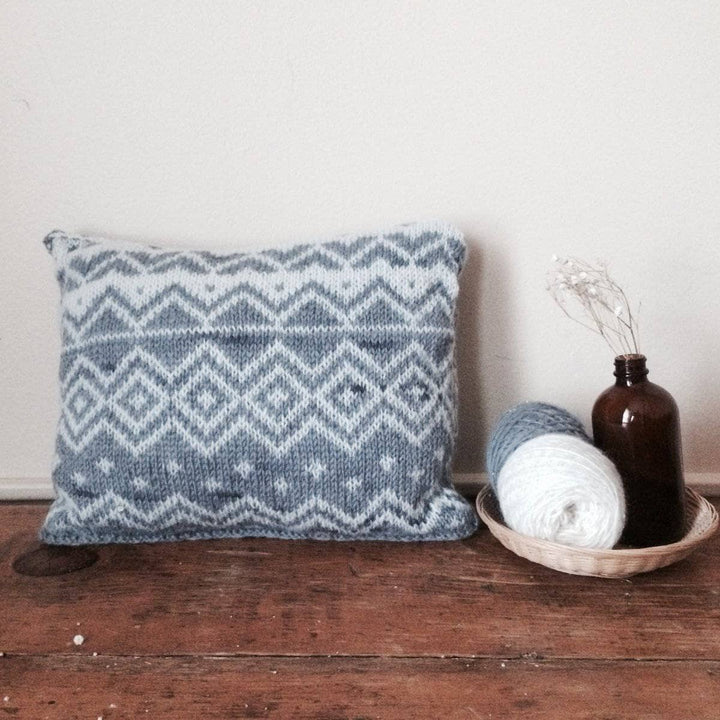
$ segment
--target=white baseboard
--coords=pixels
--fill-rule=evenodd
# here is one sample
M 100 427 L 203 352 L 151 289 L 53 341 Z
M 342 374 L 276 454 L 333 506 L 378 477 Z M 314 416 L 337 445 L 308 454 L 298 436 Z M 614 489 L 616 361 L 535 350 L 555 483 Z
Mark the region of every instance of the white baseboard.
M 27 500 L 48 500 L 54 498 L 54 493 L 52 483 L 49 477 L 41 478 L 0 478 L 0 501 Z
M 51 500 L 54 496 L 53 487 L 49 478 L 0 478 L 0 501 L 37 500 Z M 686 483 L 695 490 L 702 495 L 712 497 L 720 496 L 720 472 L 711 472 L 707 473 L 686 473 Z M 487 481 L 486 473 L 458 473 L 454 475 L 455 484 L 460 491 L 469 495 L 478 491 Z

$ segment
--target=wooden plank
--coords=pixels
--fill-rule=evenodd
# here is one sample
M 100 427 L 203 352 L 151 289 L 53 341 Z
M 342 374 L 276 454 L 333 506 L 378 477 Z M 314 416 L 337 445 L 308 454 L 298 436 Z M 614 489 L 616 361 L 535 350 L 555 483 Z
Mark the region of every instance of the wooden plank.
M 544 661 L 333 658 L 98 658 L 5 658 L 0 664 L 0 716 L 32 720 L 112 720 L 145 718 L 204 719 L 262 718 L 330 720 L 382 718 L 485 719 L 530 716 L 535 720 L 582 719 L 609 719 L 717 720 L 720 703 L 720 662 L 642 662 Z
M 11 571 L 12 560 L 31 544 L 46 507 L 40 505 L 0 505 L 0 587 L 2 591 L 0 649 L 8 653 L 86 653 L 137 655 L 175 654 L 519 657 L 533 652 L 542 657 L 586 658 L 720 659 L 720 545 L 717 538 L 703 551 L 676 566 L 624 582 L 564 575 L 517 558 L 499 545 L 485 529 L 466 541 L 447 543 L 324 543 L 251 539 L 99 548 L 100 560 L 94 567 L 68 575 L 45 578 L 21 576 Z M 72 646 L 72 637 L 79 632 L 87 638 L 81 649 Z

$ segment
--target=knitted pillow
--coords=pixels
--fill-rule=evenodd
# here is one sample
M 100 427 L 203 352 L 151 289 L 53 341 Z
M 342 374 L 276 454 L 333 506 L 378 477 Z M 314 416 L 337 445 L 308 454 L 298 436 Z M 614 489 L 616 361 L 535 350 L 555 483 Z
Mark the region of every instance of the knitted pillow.
M 451 458 L 455 430 L 456 392 L 453 352 L 457 276 L 465 253 L 461 233 L 440 223 L 401 226 L 383 233 L 251 253 L 216 254 L 204 251 L 180 251 L 52 233 L 44 241 L 55 260 L 62 293 L 63 346 L 60 371 L 62 405 L 53 478 L 57 496 L 40 533 L 51 544 L 134 542 L 245 536 L 333 539 L 439 540 L 465 537 L 476 529 L 475 513 L 451 486 Z

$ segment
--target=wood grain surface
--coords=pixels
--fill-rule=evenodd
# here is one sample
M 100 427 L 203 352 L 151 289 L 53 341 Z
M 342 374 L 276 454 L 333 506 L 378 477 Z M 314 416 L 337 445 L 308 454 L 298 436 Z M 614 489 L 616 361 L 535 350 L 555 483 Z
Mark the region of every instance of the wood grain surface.
M 100 657 L 18 658 L 11 662 L 12 672 L 3 692 L 9 701 L 0 704 L 10 716 L 53 720 L 167 718 L 193 718 L 225 720 L 237 718 L 279 718 L 291 720 L 355 720 L 375 718 L 483 719 L 525 717 L 541 720 L 634 718 L 686 718 L 690 720 L 718 720 L 720 663 L 634 662 L 361 658 L 124 658 Z
M 478 718 L 526 716 L 536 718 L 720 718 L 720 544 L 717 539 L 679 565 L 623 581 L 562 575 L 512 555 L 484 529 L 466 541 L 450 543 L 330 543 L 248 539 L 98 548 L 98 563 L 81 571 L 52 577 L 25 577 L 12 571 L 12 560 L 34 546 L 36 532 L 46 510 L 45 504 L 4 504 L 0 512 L 0 716 L 28 718 L 224 718 L 247 717 L 310 718 Z M 82 645 L 72 643 L 76 633 L 84 636 Z

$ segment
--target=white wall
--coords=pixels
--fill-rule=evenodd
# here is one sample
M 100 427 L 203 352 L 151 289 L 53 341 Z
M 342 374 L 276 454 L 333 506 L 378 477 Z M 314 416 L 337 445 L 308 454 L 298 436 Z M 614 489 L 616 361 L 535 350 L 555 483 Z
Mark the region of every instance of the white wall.
M 642 300 L 641 329 L 653 379 L 671 390 L 681 407 L 687 470 L 717 472 L 720 467 L 720 5 L 713 1 L 466 1 L 162 2 L 33 2 L 0 0 L 0 478 L 44 477 L 48 475 L 57 413 L 58 295 L 50 260 L 39 241 L 51 229 L 219 247 L 251 248 L 435 217 L 454 221 L 466 234 L 472 250 L 464 276 L 460 311 L 461 435 L 456 466 L 463 471 L 481 471 L 488 428 L 502 410 L 519 400 L 544 399 L 564 405 L 588 420 L 593 399 L 611 380 L 612 355 L 599 340 L 561 316 L 544 289 L 551 253 L 605 258 L 635 300 Z

